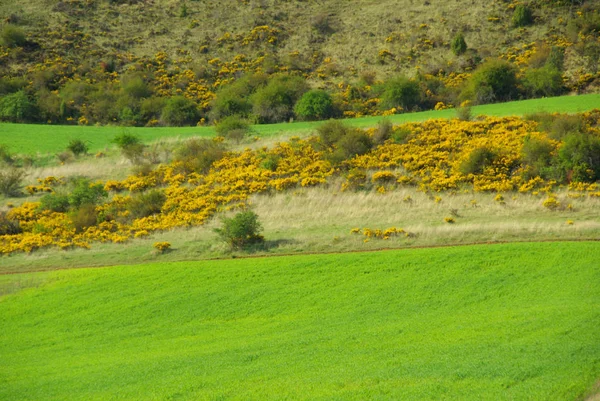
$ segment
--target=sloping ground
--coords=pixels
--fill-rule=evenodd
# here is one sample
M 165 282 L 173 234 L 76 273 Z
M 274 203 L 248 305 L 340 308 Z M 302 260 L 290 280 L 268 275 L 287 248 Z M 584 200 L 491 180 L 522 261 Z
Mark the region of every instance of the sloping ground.
M 216 135 L 213 127 L 152 127 L 84 126 L 66 126 L 0 123 L 0 145 L 6 145 L 11 152 L 33 155 L 37 154 L 54 153 L 64 151 L 71 140 L 80 139 L 86 142 L 92 153 L 114 145 L 110 142 L 118 135 L 124 132 L 135 134 L 145 143 L 172 138 L 181 139 L 194 136 L 207 137 Z M 574 113 L 588 111 L 600 106 L 600 94 L 588 94 L 584 95 L 536 99 L 477 106 L 472 108 L 473 115 L 503 116 L 520 116 L 531 113 L 544 112 Z M 252 126 L 253 135 L 258 135 L 261 139 L 273 137 L 312 134 L 322 122 L 297 122 L 295 123 L 265 124 Z M 396 124 L 442 118 L 454 118 L 457 112 L 452 109 L 401 114 L 385 117 Z M 365 117 L 343 120 L 348 125 L 364 128 L 376 126 L 383 117 Z
M 599 243 L 516 244 L 354 254 L 289 257 L 211 262 L 196 262 L 75 270 L 42 274 L 40 282 L 35 274 L 18 276 L 37 288 L 24 289 L 0 299 L 0 398 L 5 400 L 134 399 L 252 400 L 278 399 L 299 400 L 497 399 L 574 400 L 585 397 L 600 375 L 600 273 L 597 262 Z

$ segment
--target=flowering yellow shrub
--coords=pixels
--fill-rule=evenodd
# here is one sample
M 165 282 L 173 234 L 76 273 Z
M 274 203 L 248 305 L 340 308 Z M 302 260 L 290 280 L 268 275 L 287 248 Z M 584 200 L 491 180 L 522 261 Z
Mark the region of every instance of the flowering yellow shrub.
M 153 244 L 153 247 L 159 251 L 161 253 L 163 253 L 167 251 L 171 246 L 172 245 L 168 242 L 157 242 Z

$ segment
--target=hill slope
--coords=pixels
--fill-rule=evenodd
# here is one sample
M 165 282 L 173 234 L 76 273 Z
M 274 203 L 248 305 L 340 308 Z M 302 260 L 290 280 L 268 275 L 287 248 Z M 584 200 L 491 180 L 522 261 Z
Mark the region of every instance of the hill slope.
M 599 251 L 597 242 L 482 246 L 360 254 L 329 255 L 165 264 L 56 272 L 42 276 L 39 286 L 0 299 L 0 317 L 3 329 L 0 335 L 0 398 L 7 400 L 138 399 L 252 400 L 279 399 L 299 400 L 428 399 L 514 399 L 575 400 L 585 395 L 600 374 L 600 313 L 599 271 L 594 257 Z M 14 279 L 36 283 L 35 275 L 20 275 Z

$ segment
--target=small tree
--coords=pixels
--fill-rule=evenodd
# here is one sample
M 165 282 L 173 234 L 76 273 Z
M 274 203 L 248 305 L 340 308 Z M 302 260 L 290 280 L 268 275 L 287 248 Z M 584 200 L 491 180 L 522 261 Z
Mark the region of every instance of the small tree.
M 259 234 L 262 230 L 262 226 L 258 220 L 257 214 L 251 211 L 245 211 L 237 214 L 232 218 L 222 218 L 222 227 L 214 230 L 224 242 L 225 241 L 232 249 L 242 249 L 250 245 L 257 244 L 264 242 L 264 237 Z
M 327 92 L 320 90 L 312 90 L 305 93 L 295 105 L 294 109 L 296 116 L 304 120 L 321 120 L 333 117 L 334 111 L 334 105 L 331 97 Z
M 215 129 L 218 134 L 226 138 L 234 141 L 238 143 L 243 139 L 250 130 L 250 126 L 248 122 L 244 119 L 237 115 L 233 115 L 225 118 L 215 125 Z
M 81 140 L 79 139 L 75 139 L 70 141 L 68 147 L 67 145 L 67 150 L 71 151 L 75 156 L 78 156 L 83 154 L 87 154 L 88 150 L 89 150 L 87 144 Z
M 166 125 L 173 126 L 195 125 L 201 116 L 197 106 L 193 101 L 182 96 L 176 96 L 167 100 L 162 112 L 161 118 Z
M 524 5 L 518 5 L 515 9 L 513 14 L 512 21 L 513 26 L 517 27 L 521 27 L 531 25 L 533 22 L 533 15 L 532 11 L 528 6 Z
M 388 109 L 401 107 L 405 110 L 409 110 L 419 105 L 421 101 L 421 90 L 418 83 L 401 76 L 388 80 L 384 85 L 384 89 L 381 98 L 381 108 Z
M 466 52 L 467 48 L 467 46 L 466 42 L 462 33 L 458 33 L 453 39 L 451 43 L 451 49 L 454 54 L 458 56 Z

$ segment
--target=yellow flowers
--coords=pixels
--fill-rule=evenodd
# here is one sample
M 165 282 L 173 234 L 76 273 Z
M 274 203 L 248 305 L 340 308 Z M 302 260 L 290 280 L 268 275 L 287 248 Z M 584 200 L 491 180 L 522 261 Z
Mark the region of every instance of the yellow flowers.
M 364 241 L 365 243 L 372 239 L 380 239 L 387 240 L 393 237 L 398 236 L 401 234 L 405 234 L 408 238 L 409 234 L 405 230 L 394 227 L 391 227 L 384 230 L 378 229 L 363 228 L 363 229 L 358 228 L 354 228 L 350 230 L 350 234 L 360 235 L 361 233 L 366 237 Z
M 153 247 L 160 253 L 164 253 L 170 249 L 171 245 L 169 242 L 157 242 L 153 244 Z

